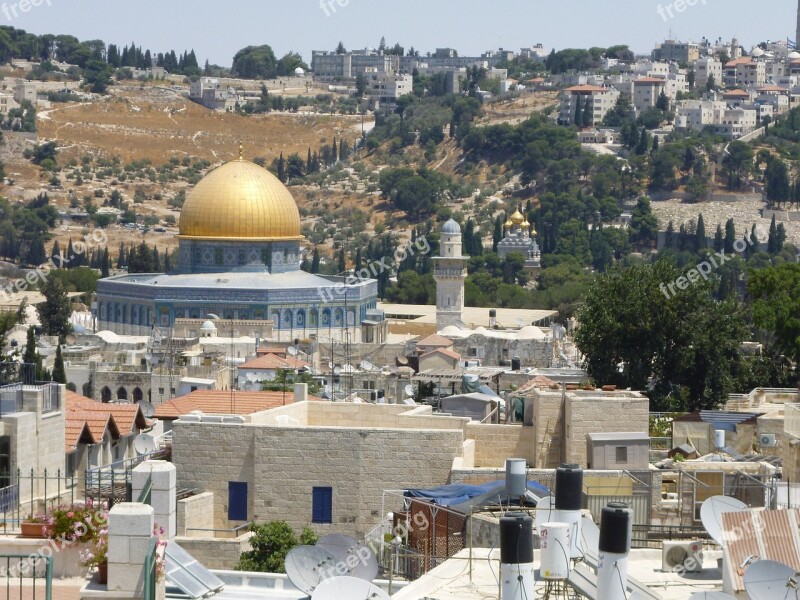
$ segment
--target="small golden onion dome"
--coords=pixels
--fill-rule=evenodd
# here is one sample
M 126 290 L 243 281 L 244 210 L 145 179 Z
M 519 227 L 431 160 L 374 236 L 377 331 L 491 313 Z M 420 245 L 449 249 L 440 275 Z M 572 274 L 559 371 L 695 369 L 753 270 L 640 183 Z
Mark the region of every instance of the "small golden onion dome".
M 506 228 L 510 228 L 512 227 L 514 223 L 510 220 L 509 220 L 505 222 L 504 227 Z
M 526 218 L 522 224 L 522 227 L 526 229 L 528 229 L 530 226 L 530 224 Z
M 197 184 L 188 196 L 181 212 L 179 227 L 180 239 L 199 239 L 261 241 L 286 240 L 302 240 L 300 216 L 294 199 L 286 187 L 269 171 L 241 157 L 212 171 Z
M 525 217 L 521 214 L 519 210 L 517 210 L 511 215 L 510 220 L 511 222 L 518 225 L 521 225 L 525 219 Z

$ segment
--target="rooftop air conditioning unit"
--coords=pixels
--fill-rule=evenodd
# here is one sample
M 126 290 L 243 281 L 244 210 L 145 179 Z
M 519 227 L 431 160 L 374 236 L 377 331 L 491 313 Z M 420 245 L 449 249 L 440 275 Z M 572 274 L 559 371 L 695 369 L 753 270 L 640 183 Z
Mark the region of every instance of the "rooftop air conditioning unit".
M 761 434 L 759 437 L 759 445 L 762 447 L 777 447 L 777 439 L 775 434 Z
M 688 542 L 683 541 L 679 542 L 668 541 L 664 541 L 662 553 L 662 571 L 667 572 L 671 572 L 694 573 L 702 571 L 703 556 L 702 543 L 698 541 Z

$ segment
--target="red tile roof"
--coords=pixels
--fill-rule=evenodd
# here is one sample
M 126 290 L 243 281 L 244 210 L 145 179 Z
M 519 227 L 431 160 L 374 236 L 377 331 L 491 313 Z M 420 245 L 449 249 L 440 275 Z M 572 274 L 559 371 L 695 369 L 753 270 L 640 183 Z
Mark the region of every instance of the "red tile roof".
M 762 92 L 783 92 L 788 93 L 788 89 L 777 85 L 766 85 L 757 89 L 757 91 Z
M 453 345 L 453 341 L 448 338 L 441 336 L 437 334 L 433 334 L 417 342 L 417 347 L 424 346 L 445 347 L 445 348 L 449 347 Z
M 457 360 L 461 360 L 461 355 L 453 351 L 443 348 L 437 348 L 437 349 L 427 352 L 422 356 L 425 357 L 430 356 L 430 355 L 438 353 Z
M 197 390 L 187 395 L 165 402 L 156 408 L 155 416 L 160 419 L 175 419 L 195 411 L 211 414 L 224 414 L 247 415 L 282 406 L 293 402 L 293 395 L 292 391 L 282 392 L 260 392 L 236 391 L 232 394 L 230 390 Z M 319 397 L 309 395 L 308 400 L 313 401 L 321 401 Z
M 634 85 L 641 84 L 652 84 L 656 83 L 660 84 L 664 84 L 666 83 L 664 79 L 652 77 L 643 77 L 633 81 Z
M 268 353 L 242 364 L 238 369 L 265 370 L 288 369 L 298 369 L 308 367 L 307 363 L 295 357 L 291 356 L 282 357 L 272 353 Z
M 65 445 L 68 452 L 74 450 L 78 443 L 100 443 L 108 429 L 114 439 L 136 433 L 153 425 L 144 416 L 139 405 L 135 404 L 114 404 L 98 402 L 68 390 L 65 395 Z
M 723 97 L 750 97 L 750 93 L 740 89 L 736 89 L 723 93 Z

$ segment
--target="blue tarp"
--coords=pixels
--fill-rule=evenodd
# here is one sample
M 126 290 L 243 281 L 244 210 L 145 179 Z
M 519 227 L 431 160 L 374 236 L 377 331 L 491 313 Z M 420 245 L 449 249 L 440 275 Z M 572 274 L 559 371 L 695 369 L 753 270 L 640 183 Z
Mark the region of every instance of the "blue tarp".
M 419 498 L 441 506 L 451 506 L 463 504 L 474 498 L 490 492 L 497 492 L 504 497 L 505 480 L 497 480 L 480 485 L 452 484 L 429 489 L 414 489 L 405 491 L 405 497 Z M 528 481 L 527 486 L 530 491 L 538 496 L 545 496 L 550 495 L 550 490 L 537 482 Z

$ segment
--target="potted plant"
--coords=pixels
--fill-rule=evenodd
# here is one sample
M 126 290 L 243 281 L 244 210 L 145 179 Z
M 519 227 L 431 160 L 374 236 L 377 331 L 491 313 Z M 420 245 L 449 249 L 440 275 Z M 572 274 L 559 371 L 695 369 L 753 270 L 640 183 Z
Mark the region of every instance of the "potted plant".
M 101 529 L 92 541 L 81 553 L 81 562 L 84 566 L 92 568 L 96 567 L 98 571 L 98 576 L 97 581 L 101 584 L 106 584 L 108 579 L 108 548 L 107 529 Z
M 20 524 L 21 533 L 22 537 L 29 538 L 42 538 L 46 537 L 44 529 L 46 518 L 45 516 L 40 514 L 34 515 L 29 514 Z

